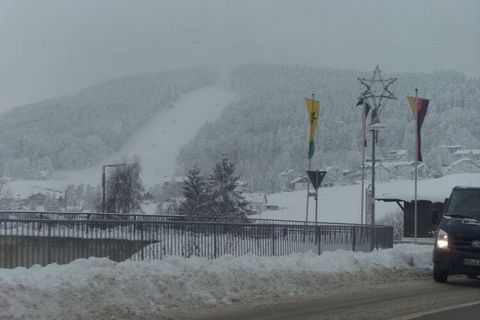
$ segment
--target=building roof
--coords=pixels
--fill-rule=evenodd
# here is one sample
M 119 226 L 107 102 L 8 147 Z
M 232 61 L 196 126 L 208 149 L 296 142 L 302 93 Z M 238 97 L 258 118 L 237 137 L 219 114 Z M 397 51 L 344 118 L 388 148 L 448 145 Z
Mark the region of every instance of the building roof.
M 288 169 L 279 173 L 280 176 L 283 176 L 291 174 L 296 171 L 298 170 L 295 169 Z
M 461 149 L 463 150 L 458 150 L 453 153 L 455 155 L 466 155 L 471 154 L 476 155 L 480 155 L 480 149 Z
M 300 182 L 308 182 L 310 181 L 306 175 L 304 176 L 300 176 L 290 181 L 290 184 L 292 184 Z
M 474 187 L 480 187 L 480 173 L 464 173 L 460 174 L 453 174 L 434 179 L 418 180 L 418 200 L 426 200 L 434 202 L 442 202 L 449 197 L 452 189 L 457 186 Z M 414 201 L 414 180 L 406 180 L 404 181 L 399 181 L 396 183 L 391 183 L 377 188 L 377 193 L 376 200 L 387 201 Z
M 473 163 L 474 165 L 478 166 L 478 164 L 474 161 L 468 158 L 462 158 L 464 159 L 460 159 L 455 161 L 448 166 L 449 167 L 454 167 L 462 163 L 467 162 Z

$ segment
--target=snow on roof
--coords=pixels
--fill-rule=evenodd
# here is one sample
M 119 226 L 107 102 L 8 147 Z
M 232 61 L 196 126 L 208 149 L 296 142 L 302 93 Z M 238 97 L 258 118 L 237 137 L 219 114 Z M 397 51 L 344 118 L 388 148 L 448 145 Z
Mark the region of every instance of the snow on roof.
M 458 150 L 453 153 L 455 155 L 465 155 L 467 154 L 480 155 L 480 149 L 468 149 L 464 150 Z
M 309 180 L 307 176 L 301 176 L 299 177 L 298 177 L 290 181 L 291 185 L 292 184 L 300 182 L 309 182 Z
M 280 174 L 280 176 L 284 176 L 292 173 L 296 171 L 296 169 L 290 169 L 280 172 L 279 176 Z
M 454 167 L 460 164 L 461 163 L 465 162 L 469 162 L 473 163 L 473 164 L 478 166 L 474 161 L 468 158 L 462 158 L 464 159 L 460 159 L 455 161 L 451 164 L 450 163 L 449 167 Z
M 455 186 L 480 187 L 480 173 L 463 173 L 444 176 L 438 179 L 418 180 L 418 200 L 427 200 L 435 202 L 442 202 L 450 196 L 451 191 Z M 414 200 L 414 180 L 410 180 L 402 183 L 392 184 L 388 184 L 383 187 L 384 193 L 379 193 L 376 197 L 377 200 L 389 200 L 412 201 Z

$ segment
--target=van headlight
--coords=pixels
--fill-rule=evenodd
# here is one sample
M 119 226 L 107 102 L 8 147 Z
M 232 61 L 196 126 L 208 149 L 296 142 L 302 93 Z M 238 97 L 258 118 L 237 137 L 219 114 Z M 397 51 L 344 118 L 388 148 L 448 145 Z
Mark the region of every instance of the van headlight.
M 448 249 L 448 235 L 444 230 L 440 229 L 439 230 L 437 235 L 436 246 L 439 249 Z

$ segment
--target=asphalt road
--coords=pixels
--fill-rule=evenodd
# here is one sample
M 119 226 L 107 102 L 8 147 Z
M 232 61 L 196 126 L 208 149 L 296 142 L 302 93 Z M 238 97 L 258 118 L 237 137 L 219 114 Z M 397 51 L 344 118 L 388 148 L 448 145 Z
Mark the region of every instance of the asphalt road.
M 255 320 L 282 320 L 293 319 L 297 320 L 330 319 L 408 319 L 427 320 L 460 319 L 464 320 L 473 319 L 480 320 L 480 280 L 470 280 L 460 276 L 456 277 L 450 276 L 447 284 L 439 284 L 430 279 L 424 279 L 383 288 L 369 288 L 347 294 L 327 296 L 315 299 L 281 303 L 267 306 L 216 311 L 215 313 L 205 314 L 195 319 L 201 320 L 238 320 L 242 319 Z

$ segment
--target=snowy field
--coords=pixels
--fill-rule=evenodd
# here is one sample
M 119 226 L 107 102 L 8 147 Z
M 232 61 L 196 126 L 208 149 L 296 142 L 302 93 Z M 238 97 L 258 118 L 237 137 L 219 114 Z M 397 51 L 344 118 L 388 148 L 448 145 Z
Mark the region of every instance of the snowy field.
M 126 262 L 116 263 L 104 258 L 80 259 L 66 265 L 35 266 L 31 268 L 0 269 L 0 319 L 46 319 L 178 319 L 188 315 L 186 309 L 192 314 L 202 309 L 283 297 L 300 297 L 330 290 L 334 292 L 343 286 L 352 289 L 368 282 L 389 282 L 398 272 L 412 276 L 430 273 L 432 246 L 404 244 L 388 249 L 367 253 L 342 251 L 326 252 L 319 256 L 313 253 L 297 254 L 285 257 L 262 257 L 250 256 L 238 257 L 226 256 L 215 260 L 171 257 L 161 261 Z
M 215 120 L 226 106 L 233 102 L 238 97 L 225 86 L 218 85 L 207 87 L 193 91 L 184 95 L 170 107 L 160 110 L 157 114 L 153 115 L 151 120 L 128 140 L 120 151 L 104 160 L 99 164 L 88 169 L 70 172 L 57 172 L 49 180 L 19 180 L 11 182 L 7 187 L 13 196 L 26 197 L 38 192 L 64 191 L 68 184 L 88 184 L 96 186 L 101 183 L 102 164 L 121 162 L 125 158 L 139 157 L 142 165 L 142 179 L 147 188 L 152 185 L 163 181 L 174 174 L 176 165 L 175 160 L 182 146 L 186 144 L 194 137 L 196 133 L 206 122 Z
M 319 199 L 318 209 L 319 221 L 331 222 L 360 223 L 361 193 L 361 184 L 353 185 L 324 188 L 319 188 Z M 480 173 L 468 173 L 464 174 L 454 174 L 435 179 L 418 180 L 418 193 L 419 199 L 429 199 L 441 202 L 448 198 L 453 187 L 458 186 L 476 186 L 480 187 Z M 254 217 L 261 218 L 295 220 L 305 220 L 306 189 L 301 191 L 279 193 L 268 195 L 268 204 L 280 206 L 280 210 L 268 211 Z M 414 199 L 414 180 L 393 180 L 389 182 L 378 182 L 376 185 L 376 198 L 388 198 L 392 197 L 409 201 Z M 391 212 L 399 210 L 398 204 L 392 202 L 376 201 L 376 211 L 377 219 Z M 310 201 L 309 220 L 314 221 L 314 201 L 312 197 Z

